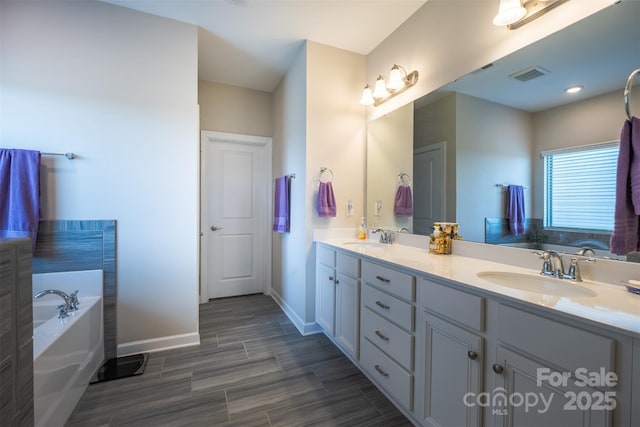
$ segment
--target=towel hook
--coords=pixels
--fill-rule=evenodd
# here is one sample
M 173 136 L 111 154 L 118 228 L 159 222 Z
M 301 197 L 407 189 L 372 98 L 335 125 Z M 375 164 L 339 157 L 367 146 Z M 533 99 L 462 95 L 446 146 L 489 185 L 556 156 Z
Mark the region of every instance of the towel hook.
M 630 111 L 629 100 L 631 93 L 631 89 L 633 81 L 636 76 L 640 74 L 640 69 L 637 69 L 631 73 L 627 81 L 624 92 L 624 98 L 625 108 L 626 114 L 628 119 L 631 120 L 632 116 Z
M 327 171 L 330 173 L 331 177 L 329 181 L 327 182 L 332 182 L 334 177 L 334 175 L 333 171 L 329 168 L 323 166 L 323 167 L 320 168 L 320 173 L 318 178 L 319 180 L 326 171 Z
M 408 174 L 402 172 L 398 174 L 398 177 L 400 184 L 405 185 L 411 185 L 411 179 Z M 406 182 L 405 180 L 406 177 Z

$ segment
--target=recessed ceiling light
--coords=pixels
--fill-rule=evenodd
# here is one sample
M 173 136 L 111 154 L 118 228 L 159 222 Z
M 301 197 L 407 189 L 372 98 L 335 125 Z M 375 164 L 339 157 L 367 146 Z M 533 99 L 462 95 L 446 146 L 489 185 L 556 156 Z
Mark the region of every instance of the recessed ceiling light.
M 583 88 L 583 86 L 579 86 L 572 86 L 565 89 L 565 92 L 569 94 L 574 94 L 580 92 Z

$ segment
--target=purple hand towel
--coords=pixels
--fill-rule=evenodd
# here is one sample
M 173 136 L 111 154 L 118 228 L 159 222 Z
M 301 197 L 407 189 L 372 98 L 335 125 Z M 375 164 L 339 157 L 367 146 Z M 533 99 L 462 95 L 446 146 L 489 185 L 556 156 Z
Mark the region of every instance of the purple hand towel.
M 524 187 L 523 186 L 517 185 L 508 185 L 508 193 L 507 210 L 506 215 L 509 220 L 509 225 L 512 235 L 516 236 L 524 234 L 525 226 Z
M 610 242 L 611 252 L 618 255 L 623 255 L 640 250 L 639 243 L 640 224 L 637 210 L 633 206 L 640 206 L 635 200 L 640 191 L 640 173 L 638 164 L 640 153 L 640 119 L 634 117 L 630 120 L 626 120 L 621 131 L 616 181 L 616 201 L 614 215 L 614 227 Z
M 320 217 L 336 217 L 336 204 L 333 190 L 331 182 L 320 182 L 317 204 L 318 212 Z
M 273 225 L 273 231 L 281 233 L 290 232 L 290 176 L 283 176 L 276 179 L 275 188 L 274 214 Z
M 400 216 L 413 216 L 413 211 L 412 194 L 410 186 L 406 185 L 400 185 L 397 190 L 395 197 L 394 204 L 394 211 L 395 215 Z
M 36 240 L 40 217 L 40 152 L 31 150 L 11 149 L 0 149 L 0 237 L 30 237 L 32 241 L 32 249 L 35 250 Z

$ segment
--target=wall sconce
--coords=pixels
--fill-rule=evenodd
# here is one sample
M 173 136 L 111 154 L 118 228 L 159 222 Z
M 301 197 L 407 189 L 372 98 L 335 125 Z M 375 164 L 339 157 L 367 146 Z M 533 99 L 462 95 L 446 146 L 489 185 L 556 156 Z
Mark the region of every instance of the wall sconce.
M 373 88 L 368 84 L 364 87 L 361 99 L 359 104 L 370 106 L 370 105 L 377 106 L 408 89 L 416 84 L 418 80 L 418 72 L 414 70 L 410 73 L 407 73 L 404 67 L 394 64 L 390 72 L 388 82 L 384 75 L 379 75 Z
M 493 24 L 497 26 L 506 26 L 508 29 L 513 30 L 534 20 L 568 0 L 500 0 L 498 13 L 493 20 Z

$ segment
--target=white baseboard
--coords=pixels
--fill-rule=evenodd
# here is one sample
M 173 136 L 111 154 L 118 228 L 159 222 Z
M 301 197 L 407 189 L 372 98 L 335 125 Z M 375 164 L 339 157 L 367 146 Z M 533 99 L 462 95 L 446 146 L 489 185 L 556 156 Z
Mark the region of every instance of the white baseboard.
M 157 338 L 118 344 L 117 349 L 117 353 L 118 357 L 127 355 L 158 351 L 176 348 L 196 345 L 200 345 L 200 336 L 198 332 L 191 333 Z
M 304 322 L 297 314 L 281 297 L 275 290 L 271 289 L 270 295 L 275 302 L 280 306 L 283 311 L 302 335 L 309 335 L 319 333 L 323 331 L 316 322 Z

